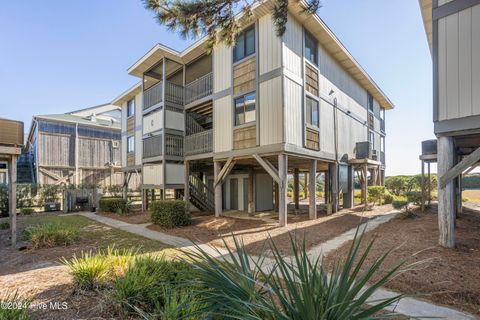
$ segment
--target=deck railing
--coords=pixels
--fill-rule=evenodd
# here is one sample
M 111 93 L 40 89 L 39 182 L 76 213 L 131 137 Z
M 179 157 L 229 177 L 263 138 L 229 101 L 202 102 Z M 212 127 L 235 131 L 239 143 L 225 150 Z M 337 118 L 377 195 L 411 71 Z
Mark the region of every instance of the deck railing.
M 201 77 L 186 85 L 185 90 L 185 104 L 188 104 L 192 102 L 203 98 L 212 94 L 213 86 L 213 73 L 211 72 Z
M 157 135 L 144 139 L 143 142 L 143 158 L 149 158 L 159 156 L 163 155 L 162 154 L 162 141 L 163 143 L 162 135 Z
M 143 108 L 146 109 L 155 105 L 163 101 L 163 96 L 162 92 L 163 88 L 163 84 L 162 81 L 161 81 L 144 91 L 143 95 L 143 99 L 144 103 Z
M 184 142 L 183 140 L 183 136 L 170 135 L 166 135 L 165 143 L 165 147 L 166 155 L 183 157 L 183 146 Z
M 187 156 L 199 154 L 208 153 L 213 151 L 213 130 L 206 130 L 201 132 L 186 136 L 185 139 L 185 155 Z
M 163 101 L 163 96 L 162 92 L 163 88 L 163 83 L 161 81 L 144 91 L 144 109 L 147 109 Z M 172 83 L 167 81 L 165 88 L 165 100 L 179 105 L 183 105 L 183 97 L 184 91 L 183 87 Z

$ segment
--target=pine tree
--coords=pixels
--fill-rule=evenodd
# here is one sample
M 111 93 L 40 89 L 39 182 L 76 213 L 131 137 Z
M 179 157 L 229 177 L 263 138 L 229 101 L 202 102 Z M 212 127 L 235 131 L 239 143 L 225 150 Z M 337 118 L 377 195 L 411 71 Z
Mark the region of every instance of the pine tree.
M 207 38 L 207 48 L 210 52 L 214 45 L 220 43 L 224 43 L 230 47 L 234 44 L 237 36 L 241 30 L 241 24 L 252 18 L 252 7 L 257 0 L 143 0 L 145 7 L 155 13 L 155 18 L 160 24 L 165 25 L 168 29 L 179 33 L 184 38 L 194 38 L 205 35 Z M 299 0 L 275 0 L 275 4 L 272 9 L 272 16 L 277 36 L 281 36 L 285 33 L 288 14 L 288 1 L 301 1 Z M 316 12 L 320 6 L 320 0 L 307 0 L 303 12 L 307 14 L 312 14 Z M 235 19 L 236 13 L 243 13 L 242 21 Z

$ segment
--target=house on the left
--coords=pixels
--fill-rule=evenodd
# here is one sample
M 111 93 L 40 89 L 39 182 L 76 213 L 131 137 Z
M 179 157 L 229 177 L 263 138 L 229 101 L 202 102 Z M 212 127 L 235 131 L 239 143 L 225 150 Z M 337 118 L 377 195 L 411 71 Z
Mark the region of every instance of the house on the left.
M 123 178 L 120 169 L 121 128 L 120 124 L 121 116 L 120 109 L 116 106 L 109 104 L 105 104 L 63 114 L 39 115 L 34 116 L 28 135 L 26 150 L 22 156 L 25 162 L 32 164 L 32 175 L 31 182 L 43 185 L 60 184 L 70 184 L 79 185 L 92 184 L 103 186 L 119 185 L 123 184 Z

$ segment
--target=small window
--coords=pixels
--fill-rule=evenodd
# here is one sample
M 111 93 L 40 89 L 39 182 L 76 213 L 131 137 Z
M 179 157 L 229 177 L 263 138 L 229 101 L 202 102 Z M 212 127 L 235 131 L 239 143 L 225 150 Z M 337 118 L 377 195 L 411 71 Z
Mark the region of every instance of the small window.
M 373 147 L 374 141 L 374 132 L 371 130 L 369 130 L 368 136 L 368 140 L 372 145 Z
M 380 150 L 381 152 L 385 152 L 385 137 L 383 136 L 381 136 L 380 143 Z
M 238 35 L 235 46 L 233 50 L 234 54 L 234 62 L 238 61 L 254 53 L 255 53 L 255 29 L 253 25 L 252 27 L 248 28 L 244 31 Z
M 134 152 L 135 148 L 135 141 L 134 136 L 129 136 L 127 139 L 127 153 L 131 153 Z
M 135 113 L 135 101 L 136 100 L 132 99 L 127 102 L 127 117 L 130 117 L 134 115 Z
M 306 97 L 306 119 L 307 123 L 313 126 L 318 127 L 319 127 L 319 102 L 309 97 Z
M 385 109 L 381 109 L 380 114 L 380 118 L 381 120 L 385 120 Z
M 316 39 L 310 34 L 307 32 L 305 32 L 305 58 L 315 65 L 318 65 L 318 47 Z
M 253 92 L 237 98 L 234 100 L 235 116 L 235 126 L 241 125 L 247 123 L 254 122 L 256 119 L 256 94 L 257 93 Z
M 373 109 L 374 102 L 373 101 L 373 96 L 369 93 L 367 94 L 368 100 L 368 110 L 372 112 L 373 112 L 374 107 Z

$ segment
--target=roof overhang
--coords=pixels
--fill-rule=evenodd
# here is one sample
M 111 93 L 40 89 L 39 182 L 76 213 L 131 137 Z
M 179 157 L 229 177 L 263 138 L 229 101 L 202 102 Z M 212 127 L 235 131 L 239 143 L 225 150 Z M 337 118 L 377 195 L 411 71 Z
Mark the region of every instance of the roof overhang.
M 307 6 L 306 1 L 302 0 L 297 2 L 292 0 L 289 5 L 290 12 L 294 15 L 296 19 L 305 24 L 309 30 L 326 49 L 364 89 L 368 91 L 379 103 L 383 109 L 393 109 L 394 105 L 386 95 L 353 57 L 334 34 L 321 19 L 317 14 L 302 14 L 302 7 Z M 199 56 L 205 52 L 206 36 L 193 44 L 181 52 L 175 50 L 160 44 L 158 44 L 154 47 L 131 67 L 127 70 L 129 74 L 141 78 L 144 72 L 148 70 L 164 58 L 170 59 L 179 63 L 185 64 Z M 269 13 L 273 5 L 273 0 L 267 0 L 256 2 L 252 8 L 253 15 L 257 18 Z M 242 19 L 242 13 L 235 18 Z
M 432 0 L 419 0 L 424 26 L 428 41 L 430 49 L 431 52 L 432 50 Z
M 134 98 L 135 96 L 141 92 L 141 81 L 136 84 L 124 92 L 119 96 L 112 101 L 111 104 L 120 107 L 126 102 Z

